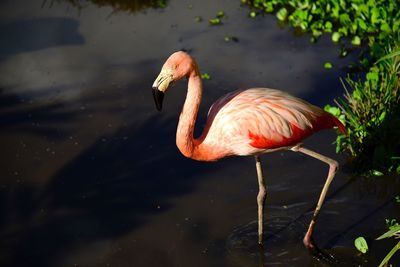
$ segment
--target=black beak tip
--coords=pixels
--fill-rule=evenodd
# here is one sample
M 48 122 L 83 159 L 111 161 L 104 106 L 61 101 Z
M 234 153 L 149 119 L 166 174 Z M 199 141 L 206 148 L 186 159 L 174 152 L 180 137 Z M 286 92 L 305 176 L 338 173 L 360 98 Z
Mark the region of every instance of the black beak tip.
M 153 87 L 152 93 L 153 91 L 153 96 L 156 106 L 157 110 L 160 111 L 162 110 L 162 105 L 164 97 L 164 94 L 161 90 L 160 92 L 157 87 Z

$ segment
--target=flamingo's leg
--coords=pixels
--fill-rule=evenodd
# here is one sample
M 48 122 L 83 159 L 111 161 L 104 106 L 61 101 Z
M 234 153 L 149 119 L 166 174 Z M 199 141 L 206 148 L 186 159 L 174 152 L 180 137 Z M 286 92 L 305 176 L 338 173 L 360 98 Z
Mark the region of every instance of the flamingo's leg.
M 263 215 L 264 207 L 266 196 L 266 192 L 265 181 L 263 176 L 260 158 L 257 154 L 255 157 L 256 162 L 257 178 L 258 176 L 259 191 L 257 196 L 258 212 L 258 242 L 261 246 L 263 243 Z
M 323 204 L 330 185 L 333 179 L 338 168 L 338 162 L 328 157 L 322 155 L 313 151 L 300 146 L 297 146 L 290 149 L 296 152 L 301 152 L 312 157 L 322 161 L 329 165 L 329 170 L 327 178 L 322 190 L 315 210 L 308 229 L 303 240 L 304 245 L 309 249 L 313 249 L 314 245 L 312 239 L 312 235 L 315 224 L 320 212 L 321 207 Z

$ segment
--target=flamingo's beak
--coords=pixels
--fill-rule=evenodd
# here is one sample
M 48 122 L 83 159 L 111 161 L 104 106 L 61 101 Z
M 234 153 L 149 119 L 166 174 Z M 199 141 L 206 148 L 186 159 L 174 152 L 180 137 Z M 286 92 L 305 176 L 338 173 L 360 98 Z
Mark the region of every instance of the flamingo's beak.
M 153 95 L 157 110 L 161 111 L 165 92 L 166 92 L 170 84 L 173 80 L 173 77 L 170 71 L 166 71 L 163 69 L 158 76 L 153 84 L 152 89 Z
M 157 110 L 160 111 L 161 111 L 162 107 L 163 100 L 164 96 L 164 92 L 158 90 L 158 88 L 154 87 L 153 86 L 153 91 L 152 89 L 154 99 L 156 106 Z

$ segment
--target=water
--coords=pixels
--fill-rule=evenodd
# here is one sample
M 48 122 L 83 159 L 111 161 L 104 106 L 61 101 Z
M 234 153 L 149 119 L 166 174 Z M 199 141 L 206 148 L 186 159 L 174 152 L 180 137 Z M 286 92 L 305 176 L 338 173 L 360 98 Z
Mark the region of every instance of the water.
M 384 219 L 398 217 L 399 209 L 393 202 L 399 183 L 398 179 L 355 179 L 343 167 L 336 176 L 315 230 L 315 238 L 324 255 L 313 256 L 303 248 L 302 239 L 327 173 L 327 166 L 310 158 L 291 152 L 279 152 L 262 157 L 268 192 L 266 207 L 266 245 L 260 250 L 256 243 L 256 202 L 257 186 L 254 160 L 250 158 L 231 158 L 212 163 L 195 162 L 183 157 L 175 147 L 175 132 L 179 112 L 185 96 L 186 82 L 179 83 L 166 95 L 163 113 L 156 112 L 151 93 L 151 86 L 165 59 L 175 50 L 186 49 L 197 59 L 201 70 L 211 75 L 211 80 L 204 82 L 205 90 L 197 131 L 201 131 L 208 108 L 219 96 L 238 88 L 261 86 L 282 89 L 320 106 L 343 94 L 338 77 L 344 74 L 341 68 L 352 59 L 337 59 L 338 49 L 326 36 L 315 45 L 310 44 L 307 37 L 295 37 L 290 28 L 280 28 L 273 16 L 248 17 L 248 8 L 240 6 L 240 1 L 198 1 L 170 0 L 166 9 L 148 9 L 122 10 L 106 4 L 99 6 L 91 2 L 84 2 L 79 9 L 68 1 L 1 1 L 0 8 L 0 104 L 1 149 L 0 188 L 0 262 L 2 266 L 328 266 L 376 266 L 394 243 L 389 241 L 374 241 L 385 229 Z M 345 158 L 334 153 L 334 131 L 324 131 L 308 139 L 305 146 L 345 163 Z M 370 243 L 371 253 L 363 257 L 354 249 L 353 240 L 363 234 Z M 206 22 L 220 10 L 224 11 L 223 25 L 212 27 Z M 328 61 L 334 64 L 335 70 L 325 70 L 322 65 Z M 237 37 L 237 42 L 224 42 L 226 36 Z

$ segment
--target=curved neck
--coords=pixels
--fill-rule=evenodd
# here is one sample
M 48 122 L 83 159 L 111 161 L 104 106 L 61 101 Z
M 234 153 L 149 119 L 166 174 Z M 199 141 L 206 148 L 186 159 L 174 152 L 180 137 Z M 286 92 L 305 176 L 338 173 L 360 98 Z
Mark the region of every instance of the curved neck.
M 195 148 L 196 142 L 193 136 L 195 124 L 201 100 L 202 94 L 202 83 L 200 75 L 198 70 L 196 66 L 188 76 L 188 87 L 187 94 L 183 108 L 180 115 L 177 131 L 176 138 L 176 143 L 181 153 L 187 157 L 192 157 Z

